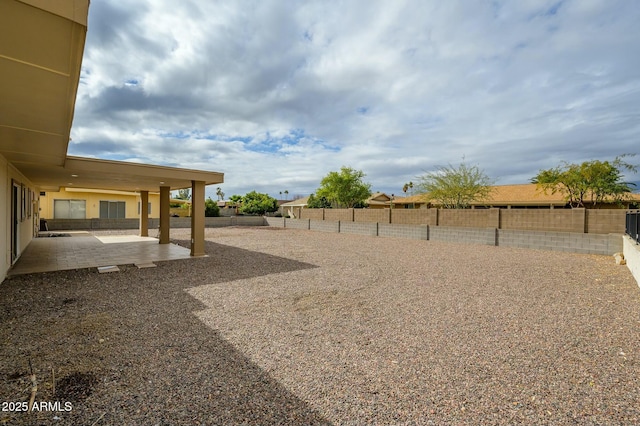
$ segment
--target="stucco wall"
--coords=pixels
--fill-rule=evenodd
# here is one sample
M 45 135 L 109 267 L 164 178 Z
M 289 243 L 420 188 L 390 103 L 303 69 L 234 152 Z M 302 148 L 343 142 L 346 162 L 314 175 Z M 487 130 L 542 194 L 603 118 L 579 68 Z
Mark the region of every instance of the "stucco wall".
M 9 187 L 12 183 L 8 177 L 7 170 L 8 164 L 5 158 L 0 154 L 0 205 L 4 206 L 0 208 L 0 248 L 1 252 L 0 259 L 0 282 L 6 277 L 6 273 L 10 265 L 10 256 L 11 252 L 10 239 L 10 210 L 11 202 L 9 194 Z
M 11 265 L 11 258 L 13 241 L 11 231 L 11 212 L 13 207 L 12 200 L 14 182 L 20 186 L 20 198 L 23 195 L 22 188 L 26 188 L 24 194 L 26 198 L 24 206 L 26 208 L 24 218 L 21 213 L 22 204 L 18 208 L 18 223 L 17 227 L 18 237 L 18 257 L 31 241 L 35 233 L 35 225 L 39 222 L 38 209 L 38 193 L 37 188 L 2 156 L 0 154 L 0 181 L 2 185 L 0 192 L 0 203 L 4 206 L 0 208 L 0 223 L 2 223 L 0 234 L 0 241 L 2 253 L 0 264 L 0 281 L 6 277 L 6 273 Z
M 45 219 L 53 219 L 54 213 L 54 200 L 86 200 L 86 219 L 100 218 L 100 201 L 125 201 L 125 218 L 131 219 L 135 218 L 139 218 L 138 209 L 138 204 L 140 201 L 140 195 L 118 191 L 83 192 L 63 189 L 58 192 L 47 192 L 41 199 L 40 207 L 41 209 L 41 217 Z M 149 200 L 151 204 L 151 213 L 148 217 L 155 218 L 159 218 L 159 194 L 150 193 Z

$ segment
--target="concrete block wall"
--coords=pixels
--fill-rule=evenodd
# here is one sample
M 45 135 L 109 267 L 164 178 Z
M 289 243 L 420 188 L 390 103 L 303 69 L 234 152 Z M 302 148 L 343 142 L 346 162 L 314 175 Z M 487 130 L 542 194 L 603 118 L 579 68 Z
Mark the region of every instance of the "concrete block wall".
M 625 223 L 626 209 L 588 209 L 585 211 L 586 215 L 586 232 L 599 234 L 618 233 L 625 233 Z
M 478 228 L 492 228 L 541 231 L 549 231 L 604 234 L 624 232 L 624 221 L 625 209 L 503 209 L 492 208 L 490 209 L 466 209 L 462 210 L 448 209 L 302 209 L 299 217 L 303 219 L 337 221 L 345 222 L 350 221 L 368 223 L 385 223 Z
M 378 223 L 367 223 L 359 222 L 341 221 L 339 224 L 339 233 L 345 233 L 376 236 L 378 235 Z
M 333 232 L 337 233 L 339 230 L 340 223 L 341 222 L 337 221 L 310 220 L 309 228 L 314 231 Z
M 476 244 L 491 245 L 496 245 L 496 228 L 471 228 L 457 227 L 435 226 L 429 226 L 429 240 L 453 242 L 460 242 Z
M 380 223 L 378 226 L 378 236 L 383 237 L 390 237 L 429 240 L 429 227 L 426 225 L 418 225 L 388 224 Z
M 232 217 L 205 217 L 205 228 L 210 228 L 232 226 Z M 169 227 L 174 227 L 173 221 Z M 190 229 L 190 222 L 189 227 Z
M 433 216 L 433 212 L 436 209 L 401 209 L 395 208 L 390 211 L 392 225 L 393 224 L 416 225 L 432 225 L 436 223 L 430 220 Z
M 73 230 L 86 230 L 91 229 L 91 219 L 47 219 L 48 231 Z
M 353 221 L 354 215 L 353 209 L 324 209 L 324 219 L 331 221 Z
M 574 232 L 581 233 L 585 232 L 585 209 L 505 209 L 501 211 L 500 229 L 513 229 L 543 231 Z
M 300 218 L 303 219 L 320 220 L 324 220 L 324 209 L 308 209 L 306 208 L 301 210 L 300 214 Z
M 503 230 L 498 230 L 498 245 L 505 246 L 547 250 L 588 254 L 610 255 L 616 252 L 622 251 L 622 242 L 619 234 L 596 234 L 574 233 L 547 231 Z
M 492 211 L 498 209 L 441 209 L 438 214 L 437 226 L 456 227 L 464 227 L 481 228 L 492 227 L 496 228 L 500 225 L 497 220 L 498 216 Z
M 310 221 L 309 219 L 294 219 L 286 218 L 285 221 L 285 228 L 300 229 L 309 229 Z
M 263 216 L 236 216 L 231 218 L 231 226 L 265 226 L 265 220 Z M 211 218 L 214 219 L 221 219 L 219 218 Z
M 354 209 L 354 222 L 379 223 L 390 223 L 390 209 Z
M 285 227 L 285 218 L 281 217 L 265 217 L 265 222 L 266 226 L 279 227 Z
M 139 219 L 95 219 L 55 219 L 47 220 L 47 224 L 50 231 L 69 230 L 76 230 L 137 229 L 139 228 Z M 261 216 L 236 216 L 232 217 L 205 217 L 205 227 L 244 226 L 262 226 L 266 224 L 265 219 Z M 191 218 L 185 217 L 170 217 L 170 228 L 178 229 L 191 227 Z M 150 218 L 148 224 L 150 230 L 159 228 L 159 218 Z

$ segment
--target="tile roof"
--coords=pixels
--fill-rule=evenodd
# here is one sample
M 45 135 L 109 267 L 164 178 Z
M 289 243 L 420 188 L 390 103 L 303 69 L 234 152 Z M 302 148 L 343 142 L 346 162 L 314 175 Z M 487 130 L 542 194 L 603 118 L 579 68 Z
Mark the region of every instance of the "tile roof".
M 472 205 L 547 205 L 563 206 L 567 203 L 563 194 L 557 192 L 553 195 L 550 191 L 546 193 L 535 184 L 518 184 L 514 185 L 505 185 L 493 186 L 490 194 L 487 200 L 472 203 Z M 393 204 L 425 203 L 424 194 L 417 194 L 409 197 L 401 197 L 394 199 Z M 640 201 L 640 194 L 636 193 L 630 195 L 633 200 Z

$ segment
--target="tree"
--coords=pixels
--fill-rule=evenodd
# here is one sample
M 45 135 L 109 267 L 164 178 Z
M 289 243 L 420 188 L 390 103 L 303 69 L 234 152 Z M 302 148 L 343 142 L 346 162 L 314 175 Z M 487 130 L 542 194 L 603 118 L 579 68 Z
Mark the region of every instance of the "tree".
M 243 197 L 239 195 L 234 194 L 228 199 L 232 202 L 236 204 L 241 204 L 243 199 Z
M 408 190 L 413 188 L 414 186 L 413 182 L 409 181 L 411 182 L 407 183 L 404 184 L 402 189 L 405 194 Z
M 225 195 L 221 188 L 219 187 L 217 187 L 216 192 L 217 197 L 218 195 L 218 200 L 222 201 L 223 200 Z
M 308 199 L 307 202 L 307 208 L 331 208 L 331 203 L 330 203 L 325 196 L 318 197 L 313 194 L 311 194 Z
M 262 215 L 268 212 L 274 212 L 278 210 L 278 204 L 276 199 L 267 194 L 257 193 L 255 190 L 246 194 L 242 199 L 242 205 L 240 208 L 240 212 L 246 214 Z
M 178 190 L 178 194 L 175 199 L 188 200 L 191 198 L 190 189 L 186 188 L 187 189 L 182 189 Z
M 637 167 L 624 161 L 624 157 L 633 155 L 625 154 L 617 157 L 611 162 L 598 160 L 586 161 L 580 164 L 572 164 L 565 162 L 560 166 L 540 171 L 531 181 L 537 184 L 544 192 L 559 193 L 563 194 L 571 207 L 584 207 L 585 201 L 590 201 L 593 206 L 606 201 L 619 203 L 628 198 L 635 184 L 623 181 L 623 170 L 636 172 Z
M 214 201 L 209 197 L 205 200 L 205 217 L 219 217 L 220 215 L 220 211 L 218 206 L 216 202 Z
M 469 166 L 463 162 L 457 168 L 449 164 L 449 166 L 439 166 L 436 171 L 429 172 L 419 177 L 420 181 L 419 185 L 426 194 L 426 199 L 431 202 L 435 202 L 445 208 L 468 208 L 471 203 L 484 200 L 489 196 L 493 182 L 478 166 Z
M 367 199 L 371 195 L 370 184 L 364 183 L 362 179 L 366 176 L 362 171 L 352 169 L 352 168 L 343 166 L 340 172 L 331 172 L 321 180 L 321 186 L 316 192 L 316 196 L 326 198 L 334 208 L 351 208 Z

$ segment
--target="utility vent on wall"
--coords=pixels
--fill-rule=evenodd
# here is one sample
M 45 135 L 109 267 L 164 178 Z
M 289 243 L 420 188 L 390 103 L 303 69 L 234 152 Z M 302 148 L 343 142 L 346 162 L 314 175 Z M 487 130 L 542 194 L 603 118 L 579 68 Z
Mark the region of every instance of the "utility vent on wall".
M 40 196 L 46 196 L 46 192 L 40 192 Z

